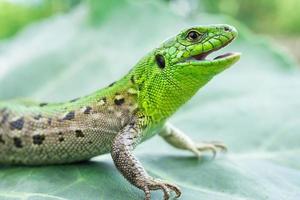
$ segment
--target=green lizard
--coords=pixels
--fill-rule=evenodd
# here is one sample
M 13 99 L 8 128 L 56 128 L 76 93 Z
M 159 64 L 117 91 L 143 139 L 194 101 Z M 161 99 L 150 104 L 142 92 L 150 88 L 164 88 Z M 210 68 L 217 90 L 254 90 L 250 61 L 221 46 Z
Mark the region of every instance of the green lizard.
M 158 134 L 170 144 L 177 148 L 190 151 L 199 157 L 203 151 L 211 150 L 215 155 L 217 148 L 226 149 L 222 143 L 196 143 L 177 129 L 165 122 L 176 110 L 193 96 L 196 92 L 216 75 L 232 65 L 241 57 L 239 53 L 229 53 L 218 56 L 212 60 L 206 59 L 207 55 L 229 44 L 237 35 L 236 29 L 228 25 L 212 25 L 210 26 L 197 26 L 182 31 L 174 37 L 168 40 L 141 59 L 131 71 L 120 80 L 87 96 L 62 103 L 44 103 L 12 101 L 0 102 L 0 163 L 7 164 L 39 165 L 68 163 L 86 160 L 101 154 L 110 153 L 117 168 L 130 183 L 145 192 L 145 199 L 150 200 L 150 190 L 163 190 L 165 200 L 170 198 L 170 191 L 174 191 L 178 198 L 181 194 L 180 189 L 175 185 L 154 178 L 149 175 L 132 152 L 138 144 Z

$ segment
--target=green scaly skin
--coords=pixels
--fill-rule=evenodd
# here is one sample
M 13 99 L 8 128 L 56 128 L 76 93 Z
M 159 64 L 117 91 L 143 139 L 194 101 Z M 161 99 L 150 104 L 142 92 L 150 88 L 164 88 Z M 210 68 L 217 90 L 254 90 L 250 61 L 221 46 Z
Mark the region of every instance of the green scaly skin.
M 26 101 L 12 101 L 0 102 L 0 163 L 7 164 L 39 165 L 50 164 L 68 163 L 86 160 L 101 154 L 110 153 L 117 168 L 130 183 L 145 192 L 145 199 L 150 200 L 150 190 L 163 190 L 165 199 L 169 199 L 170 191 L 175 191 L 177 198 L 181 194 L 180 189 L 176 186 L 167 182 L 155 179 L 149 176 L 132 152 L 135 146 L 156 134 L 158 134 L 174 147 L 190 151 L 199 157 L 203 151 L 211 150 L 215 155 L 217 148 L 226 149 L 222 143 L 195 143 L 191 139 L 175 128 L 166 123 L 167 119 L 181 106 L 187 101 L 203 86 L 215 76 L 232 65 L 239 59 L 240 55 L 236 53 L 227 54 L 211 60 L 205 60 L 206 55 L 223 47 L 230 43 L 237 35 L 236 29 L 228 25 L 213 25 L 209 26 L 197 26 L 184 30 L 174 37 L 168 40 L 141 59 L 137 64 L 124 78 L 105 88 L 95 92 L 90 95 L 63 103 L 41 103 Z

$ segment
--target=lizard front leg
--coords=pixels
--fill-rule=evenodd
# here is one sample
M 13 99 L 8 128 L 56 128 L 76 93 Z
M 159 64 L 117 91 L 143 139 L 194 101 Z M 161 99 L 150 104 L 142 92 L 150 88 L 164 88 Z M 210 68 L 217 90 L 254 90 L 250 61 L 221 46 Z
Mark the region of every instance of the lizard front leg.
M 166 124 L 159 134 L 163 139 L 173 146 L 179 149 L 187 150 L 193 152 L 197 157 L 201 157 L 203 151 L 210 151 L 213 153 L 213 157 L 215 157 L 218 149 L 225 151 L 227 150 L 226 146 L 223 143 L 219 142 L 202 142 L 196 143 L 190 138 L 182 132 L 171 125 L 170 124 Z
M 127 180 L 132 184 L 145 192 L 145 200 L 150 200 L 150 195 L 151 197 L 150 190 L 162 190 L 164 193 L 164 199 L 168 200 L 170 195 L 169 192 L 171 190 L 175 192 L 177 197 L 181 196 L 181 192 L 178 187 L 174 185 L 161 180 L 155 179 L 148 174 L 143 167 L 136 157 L 134 156 L 132 152 L 136 145 L 140 142 L 142 129 L 139 127 L 137 123 L 133 122 L 125 127 L 118 133 L 113 142 L 112 147 L 111 155 L 115 164 L 118 169 Z

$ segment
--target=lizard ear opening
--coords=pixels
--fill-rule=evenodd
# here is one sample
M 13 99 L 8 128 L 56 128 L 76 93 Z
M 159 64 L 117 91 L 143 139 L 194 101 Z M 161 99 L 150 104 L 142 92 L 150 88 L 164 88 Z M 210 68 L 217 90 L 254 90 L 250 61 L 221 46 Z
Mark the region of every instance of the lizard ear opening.
M 164 69 L 165 67 L 165 60 L 163 56 L 159 54 L 158 53 L 155 57 L 156 62 L 159 67 L 159 68 Z

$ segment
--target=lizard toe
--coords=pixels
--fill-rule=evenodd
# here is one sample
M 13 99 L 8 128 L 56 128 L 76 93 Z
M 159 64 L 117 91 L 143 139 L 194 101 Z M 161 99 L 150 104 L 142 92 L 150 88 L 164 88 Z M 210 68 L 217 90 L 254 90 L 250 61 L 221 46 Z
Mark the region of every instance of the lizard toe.
M 175 185 L 167 183 L 165 183 L 166 186 L 176 193 L 176 196 L 174 197 L 179 198 L 181 195 L 181 191 L 179 187 Z
M 206 151 L 211 151 L 213 155 L 213 158 L 215 158 L 217 154 L 217 153 L 220 149 L 222 152 L 226 152 L 227 150 L 227 146 L 220 142 L 203 142 L 199 144 L 197 144 L 197 150 L 201 152 Z
M 180 188 L 177 186 L 173 184 L 167 183 L 163 181 L 158 179 L 155 179 L 150 182 L 148 186 L 150 190 L 162 190 L 164 194 L 164 200 L 169 200 L 170 196 L 170 190 L 175 192 L 176 194 L 176 198 L 178 198 L 181 194 Z

